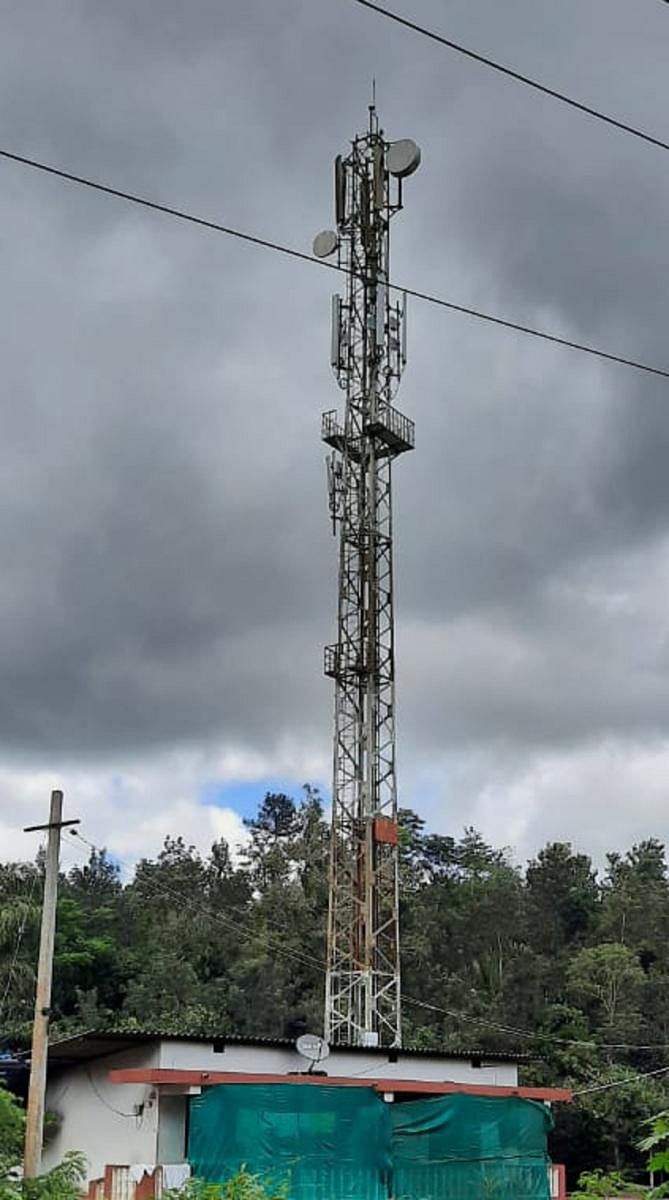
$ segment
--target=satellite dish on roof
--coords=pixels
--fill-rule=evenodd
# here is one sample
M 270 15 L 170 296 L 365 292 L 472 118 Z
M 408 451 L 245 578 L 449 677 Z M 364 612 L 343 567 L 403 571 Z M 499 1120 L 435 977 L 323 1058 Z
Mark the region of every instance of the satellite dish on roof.
M 387 168 L 392 175 L 399 178 L 405 178 L 414 173 L 421 161 L 421 151 L 417 144 L 411 139 L 402 139 L 389 144 L 387 154 Z
M 317 1035 L 307 1033 L 300 1036 L 296 1042 L 296 1050 L 303 1057 L 310 1061 L 312 1066 L 326 1059 L 330 1052 L 329 1046 L 323 1038 Z
M 319 258 L 324 258 L 329 256 L 337 249 L 338 243 L 338 238 L 335 232 L 331 230 L 326 230 L 319 233 L 315 238 L 313 244 L 313 253 Z

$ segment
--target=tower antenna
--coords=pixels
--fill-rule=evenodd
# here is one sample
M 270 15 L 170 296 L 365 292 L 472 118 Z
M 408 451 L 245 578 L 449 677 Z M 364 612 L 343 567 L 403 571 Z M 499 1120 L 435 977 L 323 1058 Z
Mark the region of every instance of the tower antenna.
M 413 140 L 386 141 L 376 119 L 374 82 L 368 132 L 355 138 L 348 156 L 335 159 L 335 231 L 325 231 L 316 237 L 313 251 L 322 258 L 337 251 L 339 264 L 347 271 L 346 295 L 332 297 L 331 364 L 345 397 L 343 421 L 335 409 L 322 415 L 322 438 L 332 450 L 328 460 L 329 510 L 339 542 L 337 642 L 325 648 L 324 672 L 335 681 L 332 813 L 325 1019 L 325 1039 L 332 1044 L 401 1046 L 397 799 L 395 749 L 395 690 L 391 471 L 394 459 L 414 447 L 414 423 L 391 405 L 405 365 L 405 300 L 390 300 L 389 221 L 402 207 L 402 181 L 418 167 L 421 153 Z

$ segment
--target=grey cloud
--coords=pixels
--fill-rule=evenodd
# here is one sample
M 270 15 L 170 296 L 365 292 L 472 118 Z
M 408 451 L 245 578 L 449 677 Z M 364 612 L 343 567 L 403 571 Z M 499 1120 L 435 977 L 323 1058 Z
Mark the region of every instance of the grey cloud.
M 322 272 L 2 164 L 3 439 L 0 448 L 0 670 L 0 734 L 8 753 L 92 758 L 199 739 L 267 749 L 289 735 L 326 750 L 331 716 L 330 686 L 320 677 L 321 644 L 334 636 L 335 552 L 326 516 L 318 414 L 341 400 L 328 368 L 328 276 Z M 308 250 L 313 233 L 331 222 L 331 159 L 363 122 L 373 73 L 386 129 L 421 141 L 424 166 L 406 188 L 406 210 L 395 224 L 394 275 L 412 285 L 662 363 L 667 286 L 663 155 L 565 113 L 351 6 L 254 1 L 236 8 L 200 0 L 192 6 L 135 4 L 51 4 L 16 10 L 0 50 L 3 141 L 80 172 Z M 658 561 L 669 501 L 665 468 L 669 418 L 667 386 L 416 304 L 410 310 L 410 361 L 397 403 L 418 420 L 418 450 L 396 469 L 401 757 L 482 754 L 491 772 L 511 744 L 520 758 L 548 745 L 569 748 L 608 735 L 653 738 L 669 717 Z M 566 4 L 539 11 L 529 0 L 507 7 L 426 1 L 415 16 L 564 86 L 650 126 L 666 74 L 657 48 L 660 16 L 634 13 L 635 44 L 606 31 L 633 27 L 628 3 Z M 637 617 L 612 619 L 590 601 L 593 582 L 604 597 L 617 588 L 623 563 L 635 564 Z M 607 52 L 593 64 L 591 47 L 605 38 Z

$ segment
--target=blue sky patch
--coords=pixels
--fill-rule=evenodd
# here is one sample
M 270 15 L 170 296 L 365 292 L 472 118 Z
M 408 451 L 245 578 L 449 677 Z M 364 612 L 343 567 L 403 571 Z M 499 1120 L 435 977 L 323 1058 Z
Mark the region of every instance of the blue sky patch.
M 200 794 L 200 801 L 203 805 L 234 809 L 243 818 L 251 818 L 255 816 L 259 806 L 267 792 L 283 792 L 299 803 L 303 797 L 302 785 L 305 781 L 269 776 L 255 780 L 223 783 L 214 780 L 203 787 Z

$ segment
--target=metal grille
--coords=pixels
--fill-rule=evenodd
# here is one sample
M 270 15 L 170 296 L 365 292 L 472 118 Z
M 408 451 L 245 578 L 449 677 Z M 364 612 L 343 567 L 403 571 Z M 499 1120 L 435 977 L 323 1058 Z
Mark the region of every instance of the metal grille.
M 134 1187 L 131 1183 L 129 1167 L 116 1165 L 111 1168 L 111 1179 L 109 1200 L 131 1200 L 131 1196 L 134 1195 Z

